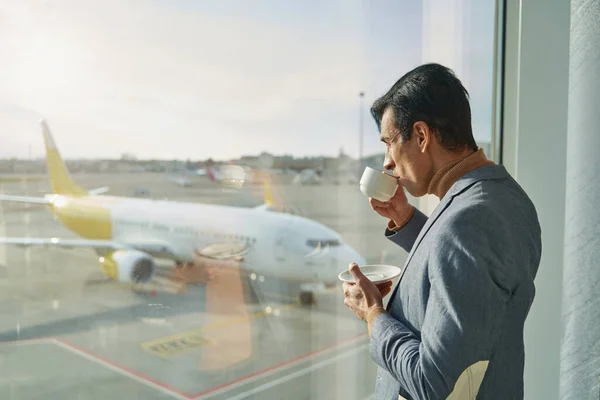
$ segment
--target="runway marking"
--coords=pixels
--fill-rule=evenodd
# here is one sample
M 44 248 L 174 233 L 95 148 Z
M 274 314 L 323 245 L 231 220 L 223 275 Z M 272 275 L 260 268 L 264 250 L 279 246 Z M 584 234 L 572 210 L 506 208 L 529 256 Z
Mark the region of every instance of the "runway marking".
M 0 237 L 6 237 L 6 222 L 4 214 L 5 213 L 4 208 L 4 202 L 0 201 Z M 7 264 L 7 245 L 0 245 L 0 267 L 5 267 Z M 0 182 L 0 194 L 4 194 L 4 189 L 2 184 Z
M 205 338 L 198 333 L 187 333 L 183 334 L 177 335 L 167 340 L 161 339 L 149 342 L 142 343 L 141 345 L 144 350 L 152 354 L 164 357 L 168 357 L 208 345 L 213 344 L 209 339 Z
M 287 370 L 318 355 L 320 355 L 361 340 L 369 336 L 365 333 L 343 340 L 325 348 L 311 352 L 257 372 L 197 394 L 191 397 L 194 400 L 204 399 L 225 393 L 239 387 L 282 371 Z M 326 365 L 320 363 L 314 365 Z M 335 357 L 340 357 L 341 355 Z M 279 382 L 283 383 L 284 381 Z
M 224 384 L 197 394 L 189 394 L 174 388 L 169 385 L 120 365 L 81 348 L 63 339 L 55 337 L 5 341 L 0 341 L 0 347 L 11 345 L 54 344 L 95 363 L 161 392 L 179 400 L 198 400 L 221 394 L 266 377 L 289 369 L 310 359 L 356 342 L 368 336 L 364 333 L 359 335 L 346 339 L 327 347 L 306 354 Z M 251 395 L 253 391 L 265 390 L 272 387 L 349 356 L 367 347 L 367 345 L 362 345 L 313 365 L 271 382 L 266 383 L 243 394 L 245 396 Z
M 43 338 L 41 339 L 31 339 L 0 342 L 0 347 L 11 345 L 15 346 L 41 344 L 53 344 L 61 348 L 113 371 L 136 381 L 148 387 L 152 388 L 179 400 L 191 400 L 193 396 L 178 390 L 168 385 L 143 375 L 104 359 L 88 351 L 82 349 L 70 343 L 63 339 L 57 338 Z
M 307 367 L 292 373 L 266 383 L 232 397 L 227 398 L 230 400 L 234 400 L 243 399 L 286 382 L 288 381 L 309 373 L 315 370 L 336 362 L 341 359 L 346 358 L 356 353 L 360 352 L 369 347 L 370 345 L 366 344 L 337 355 L 333 357 Z
M 0 346 L 8 346 L 10 345 L 15 346 L 23 345 L 40 344 L 47 344 L 52 342 L 54 340 L 51 338 L 44 338 L 40 339 L 22 339 L 16 340 L 0 341 Z
M 289 304 L 278 307 L 273 307 L 270 313 L 266 311 L 256 312 L 247 316 L 241 316 L 214 323 L 197 329 L 166 337 L 140 343 L 140 346 L 149 353 L 163 357 L 169 357 L 207 345 L 215 343 L 203 337 L 204 333 L 238 324 L 239 323 L 266 317 L 273 314 L 276 310 L 283 311 L 298 307 L 298 304 Z
M 148 387 L 150 387 L 170 396 L 170 397 L 181 400 L 190 400 L 191 396 L 168 385 L 119 365 L 105 359 L 86 350 L 81 349 L 70 343 L 60 338 L 49 339 L 60 347 L 80 356 L 95 363 L 134 380 Z
M 127 377 L 179 400 L 197 400 L 204 399 L 225 393 L 229 391 L 257 380 L 279 372 L 284 371 L 310 359 L 361 340 L 368 335 L 364 333 L 329 346 L 312 352 L 247 376 L 197 394 L 189 394 L 174 388 L 169 385 L 117 364 L 101 357 L 91 352 L 78 347 L 61 338 L 51 338 L 31 339 L 0 342 L 0 347 L 8 345 L 54 344 L 79 356 Z M 313 365 L 257 387 L 236 396 L 235 399 L 241 398 L 280 384 L 352 355 L 368 347 L 366 344 L 342 353 Z

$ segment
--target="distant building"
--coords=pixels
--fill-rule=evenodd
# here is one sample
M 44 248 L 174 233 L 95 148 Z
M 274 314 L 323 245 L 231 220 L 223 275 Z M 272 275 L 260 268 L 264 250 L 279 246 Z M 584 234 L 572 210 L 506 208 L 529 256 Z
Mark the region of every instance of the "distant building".
M 123 153 L 121 156 L 121 160 L 124 161 L 136 161 L 137 159 L 137 158 L 134 154 L 130 153 Z
M 362 168 L 360 169 L 364 169 L 367 165 L 368 166 L 375 169 L 382 170 L 383 170 L 383 167 L 385 159 L 385 153 L 379 153 L 369 156 L 365 157 L 361 160 L 361 164 Z

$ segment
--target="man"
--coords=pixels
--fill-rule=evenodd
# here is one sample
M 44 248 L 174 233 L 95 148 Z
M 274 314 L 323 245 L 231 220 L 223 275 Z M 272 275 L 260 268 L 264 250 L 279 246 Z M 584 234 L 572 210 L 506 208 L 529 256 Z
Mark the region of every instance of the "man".
M 522 399 L 524 357 L 523 326 L 535 293 L 534 281 L 541 255 L 540 229 L 535 208 L 526 194 L 503 167 L 488 160 L 473 138 L 468 93 L 452 71 L 436 63 L 420 66 L 406 74 L 382 97 L 375 102 L 371 110 L 386 148 L 385 169 L 393 172 L 400 186 L 392 199 L 385 203 L 370 198 L 371 208 L 390 220 L 384 235 L 410 253 L 386 310 L 381 299 L 391 291 L 391 282 L 376 286 L 363 275 L 356 264 L 349 266 L 356 284 L 344 283 L 345 305 L 368 324 L 371 357 L 379 367 L 376 383 L 376 399 Z M 433 193 L 441 202 L 429 218 L 408 203 L 403 187 L 415 197 Z

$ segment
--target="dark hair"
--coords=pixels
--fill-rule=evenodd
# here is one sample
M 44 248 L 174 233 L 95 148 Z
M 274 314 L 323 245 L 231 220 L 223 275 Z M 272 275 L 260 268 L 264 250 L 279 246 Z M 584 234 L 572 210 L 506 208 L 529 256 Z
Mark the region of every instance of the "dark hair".
M 413 124 L 418 121 L 423 121 L 430 127 L 443 147 L 451 151 L 458 151 L 466 148 L 479 149 L 473 137 L 471 122 L 471 112 L 469 102 L 469 94 L 452 70 L 439 64 L 431 63 L 419 66 L 400 78 L 385 95 L 375 101 L 371 109 L 372 114 L 380 131 L 382 116 L 388 107 L 392 107 L 396 128 L 400 131 L 403 141 L 411 139 Z

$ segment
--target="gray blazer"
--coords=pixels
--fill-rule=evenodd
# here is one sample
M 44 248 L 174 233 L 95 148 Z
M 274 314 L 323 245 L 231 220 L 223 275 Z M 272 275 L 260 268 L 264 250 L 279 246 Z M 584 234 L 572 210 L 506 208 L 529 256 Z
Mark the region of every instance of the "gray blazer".
M 429 218 L 418 211 L 405 227 L 396 233 L 386 230 L 387 237 L 410 253 L 398 283 L 389 300 L 386 313 L 377 317 L 373 324 L 370 348 L 371 358 L 379 366 L 376 384 L 376 398 L 382 400 L 403 398 L 412 400 L 453 399 L 522 399 L 524 358 L 523 331 L 524 323 L 535 294 L 534 280 L 541 257 L 541 231 L 534 206 L 524 191 L 501 165 L 489 165 L 469 172 L 453 185 Z

